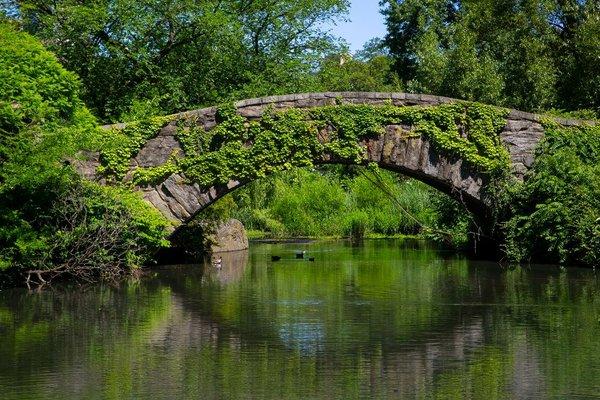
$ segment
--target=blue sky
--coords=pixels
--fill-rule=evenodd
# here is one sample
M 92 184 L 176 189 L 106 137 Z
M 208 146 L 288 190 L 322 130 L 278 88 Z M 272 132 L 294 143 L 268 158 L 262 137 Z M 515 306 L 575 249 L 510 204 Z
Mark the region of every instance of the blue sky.
M 351 51 L 360 50 L 365 42 L 374 37 L 383 37 L 386 33 L 383 16 L 379 12 L 379 0 L 351 0 L 351 9 L 348 22 L 341 22 L 331 28 L 331 33 L 335 35 L 343 38 L 349 43 Z

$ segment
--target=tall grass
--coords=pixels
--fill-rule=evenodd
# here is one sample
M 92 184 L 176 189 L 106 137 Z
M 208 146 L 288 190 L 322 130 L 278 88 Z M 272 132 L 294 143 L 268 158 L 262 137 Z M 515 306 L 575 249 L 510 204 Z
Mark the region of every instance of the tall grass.
M 442 219 L 439 197 L 444 196 L 422 183 L 387 171 L 337 167 L 328 167 L 317 171 L 304 169 L 298 169 L 257 181 L 236 192 L 232 196 L 236 206 L 232 216 L 241 220 L 249 230 L 261 231 L 272 237 L 337 237 L 369 234 L 392 235 L 410 235 L 423 233 L 423 227 L 434 226 Z

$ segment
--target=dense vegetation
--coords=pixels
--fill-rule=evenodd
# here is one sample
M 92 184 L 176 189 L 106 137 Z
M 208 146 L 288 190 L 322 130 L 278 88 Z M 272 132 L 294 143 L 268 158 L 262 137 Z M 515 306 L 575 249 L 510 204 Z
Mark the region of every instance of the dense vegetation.
M 540 260 L 556 263 L 582 263 L 595 266 L 600 265 L 600 127 L 562 128 L 549 122 L 546 127 L 546 137 L 538 152 L 538 156 L 530 174 L 522 187 L 512 189 L 514 202 L 510 211 L 511 218 L 507 224 L 507 254 L 514 260 L 521 261 Z
M 155 115 L 189 109 L 199 105 L 213 105 L 229 99 L 305 91 L 317 84 L 310 71 L 324 54 L 337 48 L 337 44 L 321 27 L 324 23 L 339 18 L 348 8 L 348 0 L 287 0 L 281 1 L 259 0 L 204 1 L 182 0 L 173 1 L 151 0 L 142 2 L 130 0 L 116 2 L 108 0 L 88 2 L 61 0 L 51 3 L 26 0 L 9 1 L 5 11 L 21 23 L 22 27 L 39 38 L 54 52 L 67 68 L 80 76 L 84 84 L 84 96 L 90 109 L 103 120 L 124 120 L 137 118 L 140 114 Z
M 126 162 L 164 120 L 154 116 L 261 95 L 328 90 L 405 91 L 433 93 L 534 111 L 597 117 L 600 106 L 600 7 L 596 1 L 514 0 L 458 1 L 383 0 L 380 5 L 387 21 L 388 33 L 384 40 L 373 40 L 360 52 L 351 56 L 343 43 L 328 34 L 323 25 L 343 17 L 348 7 L 347 0 L 219 1 L 98 1 L 94 2 L 6 0 L 0 6 L 0 270 L 44 271 L 49 277 L 82 269 L 84 280 L 117 273 L 143 263 L 152 249 L 164 244 L 166 222 L 123 188 L 106 189 L 80 180 L 69 165 L 83 149 L 104 148 L 103 173 L 117 182 L 125 174 Z M 419 184 L 380 173 L 394 195 L 372 200 L 378 206 L 366 204 L 362 192 L 379 192 L 368 185 L 364 173 L 336 173 L 331 170 L 281 173 L 232 196 L 234 213 L 251 228 L 270 231 L 274 235 L 339 235 L 357 229 L 384 234 L 424 232 L 423 227 L 454 223 L 456 214 L 467 215 Z M 506 206 L 499 214 L 507 256 L 514 260 L 537 260 L 597 264 L 600 244 L 598 190 L 598 128 L 561 129 L 549 126 L 549 135 L 539 150 L 540 155 L 524 183 L 496 193 Z M 226 157 L 213 160 L 220 171 L 206 171 L 205 155 L 195 154 L 183 164 L 171 163 L 162 170 L 138 171 L 137 183 L 147 183 L 181 167 L 200 181 L 206 177 L 231 174 Z M 129 129 L 111 136 L 95 130 L 98 122 L 141 120 Z M 224 118 L 223 135 L 250 135 L 232 115 Z M 488 171 L 502 169 L 505 155 L 498 151 L 485 159 Z M 309 207 L 304 194 L 321 190 L 322 205 Z M 442 137 L 430 124 L 423 130 L 442 145 L 455 146 Z M 450 148 L 477 164 L 479 156 L 467 148 Z M 278 120 L 277 127 L 299 122 L 292 113 Z M 285 213 L 294 204 L 306 211 L 300 217 Z M 264 149 L 275 146 L 263 124 Z M 111 243 L 93 243 L 96 237 L 111 237 Z M 417 221 L 404 220 L 408 208 Z M 234 145 L 229 155 L 240 156 Z M 266 171 L 252 171 L 256 178 Z M 339 118 L 330 113 L 322 118 Z
M 382 0 L 382 5 L 388 28 L 386 43 L 395 62 L 395 70 L 408 90 L 449 96 L 507 106 L 529 111 L 542 111 L 552 108 L 571 110 L 591 109 L 597 112 L 600 108 L 600 71 L 597 67 L 600 54 L 600 2 L 593 0 Z
M 436 230 L 451 231 L 456 245 L 464 244 L 465 225 L 469 218 L 461 218 L 460 213 L 449 214 L 446 208 L 453 203 L 448 197 L 415 180 L 407 179 L 391 172 L 357 168 L 329 167 L 319 173 L 304 169 L 297 169 L 287 173 L 277 174 L 274 178 L 255 181 L 245 190 L 236 191 L 233 195 L 232 216 L 243 221 L 249 230 L 265 233 L 273 237 L 326 236 L 380 235 L 384 236 L 397 235 L 436 234 Z M 448 216 L 452 220 L 442 221 L 442 216 Z
M 41 282 L 66 273 L 84 280 L 115 276 L 146 261 L 151 249 L 164 244 L 163 235 L 166 222 L 137 196 L 118 188 L 104 188 L 81 180 L 68 165 L 68 159 L 74 157 L 79 148 L 93 148 L 98 139 L 95 120 L 79 98 L 80 84 L 75 75 L 65 70 L 51 53 L 45 50 L 38 41 L 26 34 L 16 32 L 10 25 L 2 24 L 0 30 L 0 269 L 8 272 L 7 276 L 20 270 L 26 271 L 26 276 Z
M 385 42 L 394 64 L 392 69 L 407 91 L 432 93 L 521 109 L 593 119 L 600 116 L 600 2 L 591 0 L 432 0 L 381 0 L 381 6 L 386 19 L 388 31 Z M 598 265 L 600 261 L 600 215 L 598 166 L 600 162 L 598 128 L 583 128 L 563 129 L 547 125 L 548 135 L 538 151 L 539 155 L 523 186 L 514 186 L 497 194 L 508 206 L 501 210 L 508 258 L 513 261 L 539 261 Z
M 409 91 L 427 92 L 534 111 L 593 119 L 600 116 L 600 2 L 587 0 L 432 0 L 382 0 L 381 5 L 387 22 L 388 32 L 385 41 L 394 63 L 393 71 L 401 78 L 402 85 Z M 598 265 L 600 261 L 600 215 L 598 166 L 600 161 L 598 129 L 589 127 L 566 129 L 548 124 L 546 138 L 539 149 L 537 161 L 523 184 L 497 194 L 509 206 L 502 210 L 506 240 L 506 254 L 511 261 L 538 261 Z

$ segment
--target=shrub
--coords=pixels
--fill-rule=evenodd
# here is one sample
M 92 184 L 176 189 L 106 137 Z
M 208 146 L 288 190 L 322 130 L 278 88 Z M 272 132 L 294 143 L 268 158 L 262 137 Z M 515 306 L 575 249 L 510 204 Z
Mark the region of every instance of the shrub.
M 232 195 L 238 205 L 234 216 L 241 220 L 248 229 L 261 230 L 275 236 L 352 236 L 352 225 L 359 226 L 363 234 L 375 233 L 385 235 L 422 233 L 423 226 L 434 226 L 439 217 L 431 202 L 439 195 L 432 189 L 420 182 L 405 178 L 392 172 L 380 170 L 376 172 L 362 168 L 348 168 L 337 166 L 325 166 L 316 171 L 301 169 L 283 173 L 252 183 Z
M 600 265 L 600 178 L 600 127 L 582 127 L 564 128 L 551 124 L 546 127 L 546 136 L 540 147 L 534 164 L 521 189 L 516 192 L 512 216 L 506 224 L 507 238 L 507 252 L 510 258 L 516 261 L 535 260 L 546 262 L 576 263 L 594 266 Z
M 61 127 L 79 125 L 88 129 L 93 120 L 79 99 L 80 85 L 76 76 L 63 68 L 54 55 L 44 49 L 38 41 L 27 34 L 17 31 L 8 23 L 0 23 L 0 160 L 5 158 L 9 148 L 19 137 L 24 135 L 29 139 L 39 140 Z
M 113 279 L 143 264 L 155 249 L 166 244 L 164 240 L 165 221 L 158 212 L 149 208 L 136 194 L 126 192 L 120 189 L 103 187 L 66 174 L 44 182 L 45 187 L 18 187 L 0 197 L 0 208 L 3 212 L 0 218 L 0 261 L 0 268 L 9 266 L 23 270 L 28 282 L 32 279 L 41 284 L 60 276 L 67 276 L 85 281 L 93 281 L 99 279 Z
M 345 233 L 351 238 L 353 243 L 357 243 L 361 241 L 364 237 L 367 231 L 367 227 L 369 226 L 369 222 L 370 216 L 366 212 L 359 210 L 349 212 L 346 216 L 346 224 Z
M 101 142 L 95 120 L 79 99 L 80 86 L 77 77 L 64 69 L 52 54 L 46 51 L 41 44 L 28 35 L 15 30 L 9 25 L 0 23 L 0 270 L 9 275 L 24 275 L 27 279 L 42 284 L 54 278 L 68 276 L 88 281 L 121 275 L 142 264 L 154 249 L 165 244 L 164 236 L 167 222 L 136 195 L 114 188 L 103 188 L 91 183 L 82 181 L 75 173 L 67 161 L 83 149 L 89 149 Z

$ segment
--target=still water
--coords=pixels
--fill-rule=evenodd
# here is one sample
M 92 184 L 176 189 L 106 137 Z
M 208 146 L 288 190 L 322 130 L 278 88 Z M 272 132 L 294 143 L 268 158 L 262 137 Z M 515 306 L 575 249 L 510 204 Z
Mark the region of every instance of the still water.
M 426 243 L 381 240 L 354 247 L 345 242 L 294 244 L 254 244 L 249 253 L 224 256 L 222 269 L 197 266 L 163 268 L 142 279 L 115 286 L 98 285 L 85 288 L 57 288 L 39 293 L 16 290 L 0 291 L 0 399 L 415 399 L 600 399 L 600 283 L 593 271 L 579 270 L 560 271 L 551 267 L 502 269 L 495 264 L 476 262 L 428 247 Z M 315 262 L 295 260 L 295 251 L 306 250 Z M 271 255 L 282 255 L 281 262 L 271 263 Z

